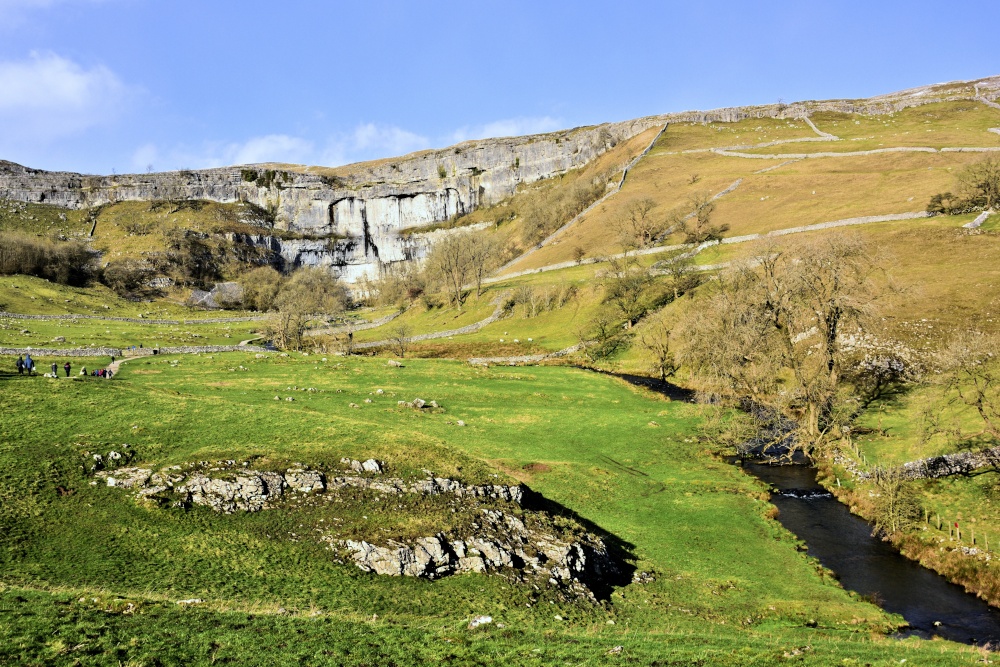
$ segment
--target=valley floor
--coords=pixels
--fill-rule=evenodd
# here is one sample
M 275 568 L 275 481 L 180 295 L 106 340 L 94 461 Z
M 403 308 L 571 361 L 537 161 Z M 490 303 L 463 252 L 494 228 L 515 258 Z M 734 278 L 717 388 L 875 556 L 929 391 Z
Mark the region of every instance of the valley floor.
M 0 377 L 0 663 L 21 664 L 355 664 L 421 664 L 434 660 L 457 664 L 900 664 L 970 664 L 982 658 L 975 648 L 885 636 L 901 621 L 844 591 L 774 520 L 760 484 L 705 452 L 695 439 L 699 410 L 601 375 L 567 367 L 477 368 L 451 361 L 409 360 L 392 368 L 381 359 L 229 354 L 133 359 L 111 380 Z M 382 459 L 394 474 L 419 477 L 424 469 L 466 481 L 519 480 L 612 541 L 647 578 L 617 589 L 604 603 L 567 602 L 545 589 L 537 591 L 497 576 L 461 575 L 433 581 L 374 576 L 342 563 L 312 533 L 321 521 L 356 521 L 379 538 L 388 527 L 293 505 L 252 514 L 219 515 L 200 507 L 187 511 L 143 505 L 115 489 L 93 484 L 82 468 L 92 455 L 124 444 L 136 451 L 135 462 L 157 466 L 224 459 L 252 460 L 259 470 L 301 463 L 328 470 L 345 457 Z M 431 414 L 396 405 L 419 396 L 444 406 Z M 494 623 L 468 630 L 472 616 L 492 615 Z

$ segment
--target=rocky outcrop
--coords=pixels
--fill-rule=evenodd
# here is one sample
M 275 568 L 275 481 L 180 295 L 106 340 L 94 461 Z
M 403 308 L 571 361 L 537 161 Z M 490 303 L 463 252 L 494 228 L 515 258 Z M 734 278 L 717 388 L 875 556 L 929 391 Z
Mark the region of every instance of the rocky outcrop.
M 233 460 L 171 466 L 158 470 L 148 467 L 127 466 L 134 454 L 126 444 L 122 450 L 93 455 L 88 451 L 85 468 L 110 488 L 125 490 L 139 500 L 174 507 L 202 506 L 221 513 L 252 512 L 311 503 L 313 507 L 338 507 L 337 516 L 321 519 L 313 534 L 340 557 L 365 571 L 381 575 L 422 577 L 434 579 L 457 573 L 494 573 L 516 580 L 554 588 L 567 597 L 592 599 L 616 582 L 627 580 L 625 565 L 619 563 L 603 541 L 566 517 L 555 519 L 547 512 L 525 507 L 525 488 L 519 485 L 472 485 L 430 475 L 426 479 L 406 480 L 383 476 L 385 465 L 382 461 L 342 459 L 344 470 L 328 473 L 301 466 L 280 472 L 253 470 L 248 463 Z M 423 538 L 395 539 L 378 530 L 379 538 L 357 536 L 358 527 L 344 524 L 342 517 L 371 512 L 363 503 L 382 504 L 387 496 L 405 494 L 447 497 L 429 503 L 441 514 L 442 530 Z M 429 502 L 420 498 L 416 504 L 425 519 Z M 356 489 L 371 493 L 349 493 Z
M 520 504 L 524 496 L 524 487 L 504 485 L 468 485 L 452 479 L 433 477 L 411 481 L 381 476 L 382 464 L 370 458 L 366 462 L 344 461 L 352 470 L 334 473 L 298 468 L 289 469 L 284 472 L 256 471 L 234 461 L 217 462 L 211 466 L 204 465 L 174 466 L 157 471 L 141 467 L 132 467 L 96 473 L 108 486 L 132 490 L 140 498 L 157 498 L 163 502 L 182 505 L 200 505 L 224 513 L 239 511 L 254 512 L 264 509 L 286 493 L 303 494 L 350 488 L 357 488 L 391 495 L 406 494 L 442 495 L 451 494 L 459 498 L 492 499 Z
M 244 296 L 243 288 L 239 283 L 233 282 L 216 283 L 209 291 L 194 289 L 188 300 L 188 305 L 209 309 L 217 309 L 234 304 L 242 304 Z
M 585 534 L 569 539 L 557 535 L 550 526 L 529 528 L 519 517 L 499 510 L 483 509 L 474 531 L 460 536 L 441 533 L 403 543 L 395 543 L 379 546 L 365 541 L 325 539 L 335 548 L 345 549 L 357 566 L 363 570 L 384 575 L 435 578 L 463 572 L 513 574 L 528 579 L 535 579 L 565 588 L 585 597 L 594 597 L 587 584 L 602 580 L 618 570 L 604 542 L 593 535 Z
M 958 475 L 967 475 L 977 470 L 990 467 L 1000 469 L 1000 446 L 990 449 L 975 451 L 959 452 L 907 462 L 893 469 L 904 479 L 930 479 Z M 838 453 L 835 462 L 847 469 L 856 479 L 863 480 L 873 479 L 875 473 L 862 469 L 855 460 Z

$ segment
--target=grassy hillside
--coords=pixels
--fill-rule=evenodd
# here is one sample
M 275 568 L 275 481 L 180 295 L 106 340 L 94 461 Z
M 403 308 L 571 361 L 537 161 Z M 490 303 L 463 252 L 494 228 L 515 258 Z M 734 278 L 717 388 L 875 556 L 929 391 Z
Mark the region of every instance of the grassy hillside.
M 948 146 L 1000 147 L 1000 136 L 986 130 L 1000 125 L 1000 111 L 974 102 L 946 102 L 907 109 L 895 114 L 874 116 L 818 113 L 813 118 L 819 128 L 841 137 L 839 141 L 802 141 L 740 151 L 780 156 L 773 159 L 752 159 L 719 155 L 706 149 L 787 139 L 818 138 L 802 121 L 747 120 L 737 123 L 671 124 L 652 151 L 630 173 L 623 189 L 550 245 L 509 267 L 510 273 L 575 259 L 581 249 L 587 258 L 621 251 L 616 228 L 631 202 L 651 197 L 656 204 L 649 215 L 665 222 L 672 212 L 690 213 L 692 198 L 716 196 L 740 180 L 738 187 L 717 200 L 712 222 L 729 225 L 729 236 L 764 232 L 855 217 L 923 211 L 932 195 L 955 187 L 955 173 L 966 165 L 983 159 L 979 153 L 893 153 L 790 161 L 780 155 L 821 152 L 851 152 L 878 148 L 924 146 L 938 148 Z M 683 240 L 679 233 L 662 237 L 660 243 L 676 243 Z
M 364 665 L 376 655 L 407 665 L 434 659 L 477 665 L 502 660 L 524 665 L 580 660 L 622 646 L 611 662 L 708 661 L 714 664 L 768 664 L 797 648 L 804 664 L 828 664 L 832 657 L 884 665 L 904 658 L 924 664 L 967 664 L 976 654 L 943 644 L 881 642 L 870 634 L 894 622 L 872 605 L 853 598 L 796 548 L 795 540 L 770 519 L 758 483 L 704 453 L 691 437 L 698 411 L 584 371 L 561 368 L 477 370 L 459 363 L 409 360 L 404 368 L 388 368 L 380 361 L 231 356 L 131 361 L 113 382 L 3 379 L 0 391 L 3 412 L 3 526 L 0 653 L 5 661 L 104 663 L 109 659 L 192 663 L 312 660 Z M 352 565 L 338 564 L 311 533 L 324 520 L 367 521 L 326 505 L 289 507 L 248 515 L 219 515 L 200 508 L 189 512 L 142 506 L 118 490 L 90 484 L 79 468 L 89 452 L 118 447 L 125 441 L 137 452 L 135 463 L 164 464 L 253 456 L 256 468 L 279 467 L 293 461 L 329 469 L 343 456 L 384 458 L 395 475 L 421 474 L 421 468 L 467 480 L 516 478 L 621 541 L 640 570 L 652 572 L 656 580 L 621 588 L 606 605 L 566 603 L 496 577 L 465 575 L 432 582 L 365 575 Z M 417 395 L 438 400 L 446 411 L 422 416 L 396 406 L 396 398 Z M 472 614 L 491 614 L 496 623 L 476 631 L 464 629 Z M 296 403 L 272 401 L 293 386 L 314 386 L 316 393 L 294 392 Z M 347 406 L 365 397 L 376 399 L 358 411 Z M 185 609 L 175 601 L 195 598 L 204 602 Z

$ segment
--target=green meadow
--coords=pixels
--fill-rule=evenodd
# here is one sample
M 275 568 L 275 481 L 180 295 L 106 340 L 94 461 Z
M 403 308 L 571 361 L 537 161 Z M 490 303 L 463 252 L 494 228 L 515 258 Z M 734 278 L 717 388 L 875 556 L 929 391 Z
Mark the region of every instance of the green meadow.
M 0 664 L 420 664 L 433 660 L 454 664 L 900 664 L 969 664 L 979 656 L 972 648 L 885 637 L 901 620 L 846 592 L 775 522 L 762 485 L 712 455 L 697 437 L 698 409 L 625 384 L 616 378 L 568 367 L 474 368 L 459 362 L 417 359 L 392 368 L 381 359 L 233 354 L 132 359 L 113 380 L 0 377 L 0 532 Z M 316 528 L 337 518 L 357 529 L 390 536 L 407 530 L 407 521 L 434 522 L 435 504 L 412 501 L 396 516 L 376 508 L 362 518 L 333 504 L 290 504 L 257 513 L 229 515 L 142 505 L 121 490 L 94 483 L 82 469 L 93 453 L 106 453 L 127 443 L 136 454 L 132 463 L 157 467 L 201 460 L 244 459 L 263 471 L 299 463 L 333 471 L 342 457 L 383 459 L 394 477 L 422 477 L 425 469 L 468 482 L 520 480 L 564 512 L 601 534 L 652 580 L 620 587 L 603 603 L 573 602 L 493 576 L 460 575 L 433 582 L 371 575 L 338 560 L 314 535 Z M 396 406 L 417 396 L 440 403 L 444 411 L 426 413 Z M 492 615 L 495 623 L 469 631 L 466 624 L 474 614 Z

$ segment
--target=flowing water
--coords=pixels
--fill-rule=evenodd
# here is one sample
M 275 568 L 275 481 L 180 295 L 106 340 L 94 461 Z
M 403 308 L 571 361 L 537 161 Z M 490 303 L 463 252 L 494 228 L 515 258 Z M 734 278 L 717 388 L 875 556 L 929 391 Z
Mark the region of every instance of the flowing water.
M 912 628 L 911 633 L 926 636 L 937 635 L 950 640 L 983 645 L 987 643 L 1000 644 L 1000 612 L 942 577 L 899 554 L 890 544 L 873 537 L 870 524 L 856 516 L 817 483 L 814 469 L 803 465 L 773 466 L 747 462 L 743 469 L 774 487 L 771 501 L 779 510 L 778 521 L 807 544 L 809 554 L 835 573 L 845 588 L 870 597 L 886 610 L 903 616 Z

